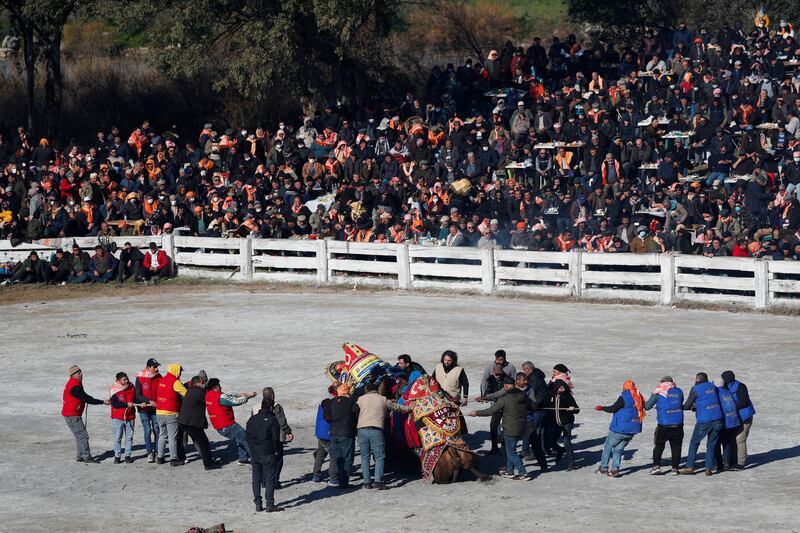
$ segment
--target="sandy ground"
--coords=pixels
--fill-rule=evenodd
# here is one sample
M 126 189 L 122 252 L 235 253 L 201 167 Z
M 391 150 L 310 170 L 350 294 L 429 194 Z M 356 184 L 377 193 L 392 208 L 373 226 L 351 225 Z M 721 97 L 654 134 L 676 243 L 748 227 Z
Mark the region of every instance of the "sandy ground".
M 184 531 L 194 524 L 208 526 L 221 522 L 234 531 L 306 531 L 331 525 L 348 530 L 427 531 L 519 531 L 542 527 L 550 531 L 799 531 L 800 521 L 795 509 L 800 493 L 797 403 L 791 399 L 798 386 L 797 317 L 614 305 L 542 302 L 470 296 L 461 298 L 387 292 L 378 293 L 221 290 L 160 294 L 156 288 L 144 294 L 6 305 L 0 339 L 6 367 L 0 378 L 0 479 L 0 531 Z M 469 481 L 447 486 L 430 486 L 417 479 L 394 479 L 392 491 L 341 491 L 309 482 L 312 463 L 314 414 L 327 383 L 322 369 L 340 356 L 342 341 L 353 341 L 390 360 L 405 351 L 431 370 L 443 349 L 457 350 L 476 395 L 481 372 L 497 348 L 504 348 L 517 367 L 528 358 L 547 370 L 560 361 L 572 369 L 577 401 L 583 408 L 575 434 L 579 471 L 554 471 L 523 483 L 496 478 L 487 484 Z M 61 394 L 70 364 L 83 367 L 87 392 L 102 397 L 117 370 L 134 375 L 149 356 L 184 365 L 188 377 L 201 368 L 222 379 L 224 390 L 257 390 L 266 385 L 274 386 L 297 437 L 288 450 L 278 502 L 286 507 L 285 513 L 257 514 L 253 510 L 249 468 L 230 464 L 218 471 L 205 472 L 199 460 L 177 469 L 146 463 L 138 421 L 133 465 L 114 465 L 108 407 L 90 407 L 88 421 L 93 453 L 104 457 L 100 466 L 74 463 L 74 440 L 60 416 Z M 593 405 L 613 403 L 624 379 L 633 378 L 646 393 L 668 372 L 687 390 L 698 370 L 717 376 L 730 367 L 748 385 L 758 410 L 749 441 L 750 469 L 716 476 L 649 477 L 655 414 L 646 419 L 644 432 L 633 440 L 623 462 L 624 477 L 615 480 L 593 474 L 611 415 L 594 412 Z M 469 419 L 472 446 L 485 448 L 489 419 Z M 219 456 L 229 458 L 222 438 L 212 430 L 207 432 Z M 496 474 L 497 462 L 481 458 L 481 469 Z M 250 405 L 236 409 L 238 419 L 244 424 Z M 694 420 L 688 415 L 684 455 Z

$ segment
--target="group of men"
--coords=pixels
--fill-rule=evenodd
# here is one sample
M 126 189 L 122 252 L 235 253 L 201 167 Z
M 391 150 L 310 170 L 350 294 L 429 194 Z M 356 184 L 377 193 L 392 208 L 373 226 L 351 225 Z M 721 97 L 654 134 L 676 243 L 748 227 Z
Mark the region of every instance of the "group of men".
M 109 405 L 114 439 L 114 464 L 132 463 L 133 437 L 137 410 L 144 435 L 144 443 L 149 463 L 166 464 L 169 450 L 169 463 L 173 468 L 186 464 L 186 446 L 190 437 L 202 460 L 205 470 L 220 469 L 220 460 L 214 458 L 205 430 L 210 423 L 214 430 L 227 439 L 237 455 L 239 465 L 252 464 L 253 492 L 257 510 L 272 512 L 283 510 L 274 504 L 274 490 L 280 487 L 280 476 L 283 464 L 283 443 L 294 439 L 281 405 L 275 403 L 275 391 L 270 387 L 263 388 L 261 404 L 254 408 L 245 430 L 236 422 L 233 407 L 242 404 L 255 397 L 256 393 L 224 393 L 219 378 L 209 378 L 202 369 L 187 382 L 180 381 L 183 369 L 180 364 L 169 364 L 164 375 L 159 372 L 160 363 L 151 357 L 132 383 L 125 371 L 117 373 L 108 391 L 108 399 L 101 400 L 88 395 L 83 388 L 83 372 L 77 365 L 70 367 L 68 380 L 63 392 L 62 415 L 76 439 L 77 462 L 100 463 L 99 459 L 91 454 L 88 434 L 82 417 L 86 405 Z M 260 495 L 263 487 L 266 494 L 266 507 Z
M 696 455 L 701 441 L 706 438 L 706 448 L 704 472 L 707 477 L 713 475 L 715 466 L 717 472 L 743 469 L 747 458 L 747 441 L 755 412 L 747 387 L 737 380 L 733 371 L 727 370 L 716 380 L 710 382 L 705 372 L 699 372 L 687 398 L 670 376 L 663 377 L 646 402 L 632 380 L 624 381 L 622 393 L 613 404 L 605 406 L 597 405 L 595 410 L 613 413 L 600 464 L 596 472 L 613 477 L 620 477 L 621 453 L 635 435 L 641 432 L 646 410 L 656 407 L 657 421 L 654 437 L 653 464 L 649 474 L 661 474 L 661 457 L 667 442 L 671 447 L 671 471 L 673 475 L 696 473 Z M 684 434 L 684 413 L 687 409 L 695 412 L 696 420 L 690 442 L 685 468 L 680 468 L 681 453 Z
M 256 510 L 279 511 L 274 499 L 283 463 L 283 443 L 294 437 L 272 387 L 264 388 L 262 404 L 255 408 L 244 429 L 236 422 L 233 407 L 245 403 L 257 393 L 223 393 L 219 379 L 209 379 L 203 370 L 186 382 L 181 382 L 182 366 L 170 363 L 162 376 L 159 362 L 151 358 L 132 384 L 126 372 L 118 372 L 105 400 L 96 399 L 84 392 L 82 370 L 72 365 L 63 394 L 62 415 L 76 440 L 78 462 L 95 463 L 100 461 L 91 455 L 87 433 L 82 417 L 86 404 L 109 404 L 114 438 L 114 463 L 131 463 L 136 411 L 141 421 L 149 463 L 166 464 L 166 451 L 173 468 L 186 463 L 186 437 L 193 440 L 207 471 L 219 468 L 219 461 L 213 458 L 205 429 L 210 425 L 231 443 L 241 465 L 252 464 L 252 486 Z M 701 371 L 687 397 L 669 376 L 664 377 L 646 401 L 632 380 L 624 382 L 623 391 L 613 404 L 595 408 L 613 414 L 598 472 L 614 478 L 619 477 L 622 452 L 635 435 L 641 432 L 646 410 L 656 408 L 657 416 L 651 474 L 661 474 L 661 459 L 666 443 L 670 443 L 672 474 L 693 474 L 699 443 L 706 438 L 705 472 L 744 469 L 747 453 L 746 444 L 755 411 L 746 386 L 728 369 L 712 384 Z M 498 350 L 481 377 L 481 394 L 473 399 L 492 404 L 486 409 L 469 411 L 469 416 L 490 416 L 490 452 L 505 454 L 505 464 L 498 474 L 513 480 L 532 480 L 522 459 L 535 460 L 543 473 L 549 470 L 547 455 L 554 455 L 556 465 L 566 456 L 566 471 L 577 469 L 571 435 L 580 409 L 572 393 L 573 385 L 569 369 L 563 364 L 554 365 L 549 379 L 530 361 L 525 361 L 518 373 L 504 350 Z M 328 486 L 346 488 L 351 486 L 356 441 L 360 449 L 362 488 L 385 490 L 388 412 L 408 412 L 412 408 L 403 401 L 402 392 L 427 371 L 406 353 L 398 357 L 393 387 L 394 400 L 379 392 L 377 383 L 367 381 L 361 388 L 339 383 L 330 386 L 328 396 L 318 406 L 315 427 L 318 448 L 314 451 L 313 482 L 324 483 L 323 463 L 329 455 Z M 445 395 L 457 405 L 466 406 L 469 400 L 469 382 L 454 350 L 444 351 L 432 375 Z M 685 410 L 697 412 L 685 468 L 680 468 Z
M 42 259 L 36 251 L 31 251 L 28 258 L 16 265 L 9 278 L 2 284 L 61 284 L 106 283 L 116 280 L 121 284 L 130 279 L 136 282 L 158 281 L 172 277 L 172 267 L 170 257 L 152 241 L 144 254 L 129 242 L 125 242 L 117 257 L 103 246 L 98 244 L 91 256 L 76 243 L 73 244 L 71 254 L 59 248 L 52 253 L 49 261 Z

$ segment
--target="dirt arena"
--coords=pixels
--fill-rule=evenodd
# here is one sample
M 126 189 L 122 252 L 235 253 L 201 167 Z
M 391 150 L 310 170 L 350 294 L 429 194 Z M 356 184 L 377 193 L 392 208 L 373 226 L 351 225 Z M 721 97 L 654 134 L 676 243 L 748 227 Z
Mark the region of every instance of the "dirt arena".
M 417 293 L 252 289 L 221 286 L 211 290 L 153 287 L 138 295 L 89 297 L 6 305 L 0 339 L 6 365 L 0 381 L 2 430 L 0 437 L 0 531 L 129 531 L 182 532 L 193 526 L 222 523 L 235 532 L 319 530 L 330 527 L 352 531 L 521 531 L 542 528 L 548 531 L 800 531 L 796 507 L 800 492 L 800 418 L 793 392 L 798 389 L 798 318 L 773 315 L 468 296 L 428 296 Z M 455 349 L 471 380 L 471 397 L 478 395 L 480 376 L 495 350 L 503 347 L 517 368 L 526 359 L 547 370 L 562 362 L 572 370 L 576 399 L 582 408 L 574 435 L 578 471 L 554 470 L 525 483 L 496 477 L 485 484 L 473 480 L 443 487 L 391 476 L 391 491 L 338 490 L 310 482 L 316 406 L 326 393 L 325 365 L 341 357 L 341 342 L 354 341 L 393 363 L 399 353 L 409 353 L 431 372 L 443 349 Z M 114 465 L 109 407 L 89 406 L 88 423 L 92 452 L 104 458 L 100 465 L 76 464 L 74 439 L 60 416 L 62 390 L 71 364 L 83 367 L 87 393 L 102 398 L 119 370 L 134 376 L 151 355 L 165 365 L 174 361 L 184 365 L 186 380 L 200 369 L 221 380 L 225 391 L 253 391 L 273 385 L 294 430 L 295 440 L 287 449 L 278 504 L 287 507 L 283 513 L 254 513 L 248 468 L 233 463 L 207 473 L 197 459 L 178 469 L 146 463 L 140 422 L 136 423 L 134 465 Z M 612 404 L 626 379 L 634 379 L 646 396 L 664 374 L 670 374 L 687 393 L 698 370 L 715 377 L 729 368 L 748 386 L 757 412 L 748 443 L 748 469 L 714 476 L 649 476 L 656 413 L 650 411 L 643 433 L 635 437 L 625 454 L 622 479 L 594 475 L 611 415 L 592 410 L 596 404 Z M 468 419 L 472 447 L 488 447 L 488 418 Z M 216 455 L 232 461 L 222 436 L 208 430 Z M 496 474 L 497 460 L 480 458 L 480 469 Z M 683 452 L 685 456 L 695 416 L 688 414 Z M 237 418 L 244 426 L 251 404 L 236 408 Z

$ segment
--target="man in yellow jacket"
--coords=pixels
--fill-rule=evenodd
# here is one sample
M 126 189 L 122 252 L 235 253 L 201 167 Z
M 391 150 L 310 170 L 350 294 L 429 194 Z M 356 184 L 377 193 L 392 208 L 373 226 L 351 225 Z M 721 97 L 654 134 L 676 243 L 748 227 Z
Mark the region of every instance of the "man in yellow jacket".
M 156 392 L 156 412 L 159 429 L 158 452 L 157 464 L 164 464 L 165 449 L 168 441 L 169 446 L 171 466 L 176 467 L 183 463 L 185 459 L 185 452 L 179 435 L 178 416 L 180 409 L 182 397 L 186 395 L 187 390 L 180 380 L 182 369 L 181 365 L 174 363 L 167 365 L 167 373 L 159 382 Z

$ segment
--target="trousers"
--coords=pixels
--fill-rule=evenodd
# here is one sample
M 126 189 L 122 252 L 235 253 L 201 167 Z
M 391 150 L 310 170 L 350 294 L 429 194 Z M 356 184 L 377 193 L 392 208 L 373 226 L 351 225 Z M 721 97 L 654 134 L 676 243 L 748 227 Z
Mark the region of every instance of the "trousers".
M 683 426 L 667 426 L 657 425 L 654 435 L 653 466 L 660 466 L 664 449 L 667 442 L 670 444 L 671 456 L 671 468 L 678 469 L 680 464 L 682 444 L 684 435 Z
M 67 425 L 73 434 L 76 442 L 77 455 L 76 456 L 77 459 L 87 459 L 91 458 L 89 443 L 89 437 L 82 419 L 80 416 L 65 416 L 64 418 Z
M 275 481 L 275 455 L 267 455 L 269 456 L 259 458 L 259 460 L 252 460 L 251 466 L 252 478 L 252 489 L 255 503 L 262 503 L 261 487 L 265 487 L 265 498 L 267 506 L 274 505 Z

